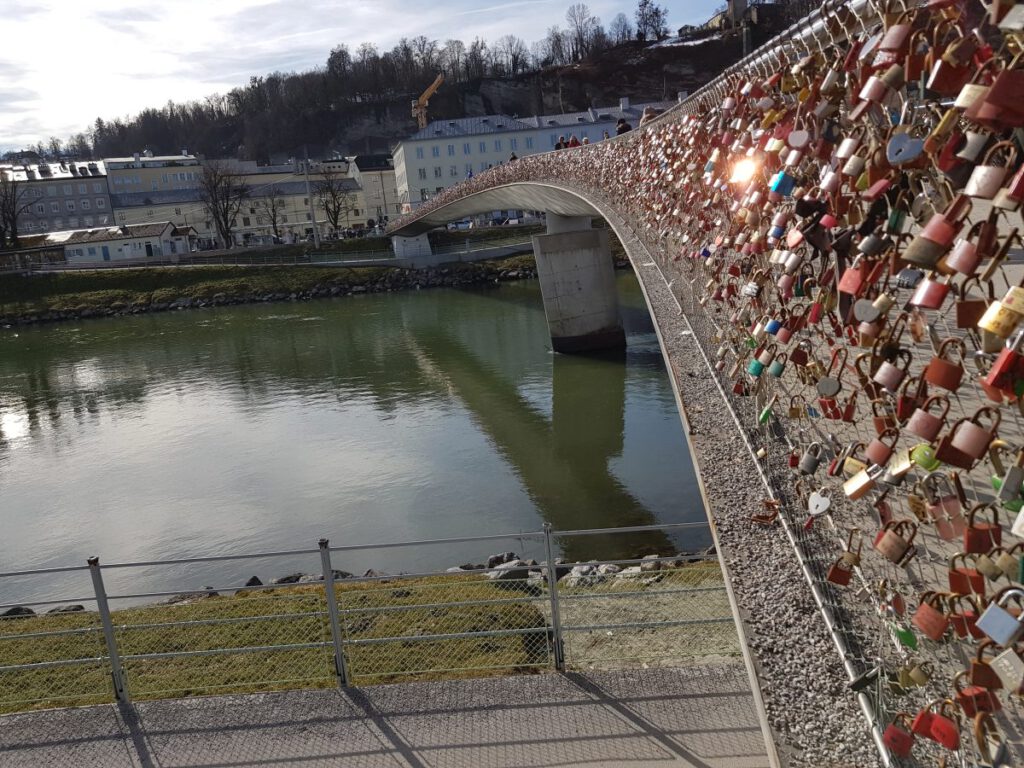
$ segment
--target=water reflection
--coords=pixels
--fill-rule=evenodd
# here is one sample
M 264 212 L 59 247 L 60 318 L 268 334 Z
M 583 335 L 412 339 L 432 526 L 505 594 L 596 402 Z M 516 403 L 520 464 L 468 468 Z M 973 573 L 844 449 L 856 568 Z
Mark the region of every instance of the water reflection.
M 337 543 L 364 543 L 538 529 L 544 519 L 563 529 L 703 519 L 673 400 L 635 279 L 620 277 L 630 346 L 624 358 L 571 358 L 551 355 L 538 287 L 526 282 L 487 291 L 442 290 L 286 305 L 239 307 L 0 332 L 0 569 L 79 564 L 90 554 L 126 560 L 306 547 L 324 534 Z M 382 562 L 383 554 L 352 555 L 341 567 L 409 570 L 481 559 L 480 544 Z M 614 542 L 600 538 L 563 543 L 570 558 L 630 555 L 669 548 L 661 536 Z M 183 570 L 182 589 L 251 575 L 225 566 L 218 572 Z

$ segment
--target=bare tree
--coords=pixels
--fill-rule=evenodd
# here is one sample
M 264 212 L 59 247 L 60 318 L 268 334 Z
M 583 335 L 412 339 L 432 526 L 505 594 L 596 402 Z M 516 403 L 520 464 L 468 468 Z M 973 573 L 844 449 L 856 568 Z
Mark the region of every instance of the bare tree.
M 588 6 L 583 3 L 577 3 L 570 6 L 566 13 L 566 20 L 568 27 L 568 35 L 572 59 L 577 60 L 583 58 L 589 53 L 596 28 L 599 26 L 599 21 L 591 14 Z
M 608 34 L 611 40 L 614 44 L 621 44 L 632 40 L 634 35 L 634 31 L 632 26 L 625 14 L 619 13 L 613 19 L 610 25 Z
M 661 7 L 653 0 L 639 0 L 636 12 L 637 36 L 641 41 L 663 39 L 669 34 L 666 23 L 667 17 L 667 10 Z
M 451 80 L 461 80 L 463 76 L 462 71 L 466 53 L 465 45 L 461 40 L 453 39 L 449 39 L 445 43 L 441 56 L 442 65 L 447 78 Z
M 286 202 L 283 197 L 283 192 L 278 186 L 272 186 L 267 192 L 265 196 L 261 197 L 257 202 L 257 206 L 262 215 L 268 219 L 275 239 L 280 239 L 281 235 L 280 228 L 283 218 Z
M 324 168 L 320 174 L 320 179 L 315 182 L 313 186 L 315 194 L 332 228 L 336 233 L 340 227 L 341 220 L 344 215 L 347 221 L 347 214 L 353 203 L 353 195 L 345 183 L 345 177 L 337 171 L 329 168 Z
M 556 25 L 549 28 L 544 42 L 545 54 L 544 58 L 552 65 L 560 66 L 569 63 L 567 35 Z
M 22 188 L 14 177 L 12 172 L 0 170 L 0 246 L 7 242 L 13 247 L 17 248 L 19 244 L 18 221 L 19 216 L 28 209 L 32 202 L 27 188 Z
M 204 163 L 198 191 L 201 202 L 207 214 L 213 220 L 222 247 L 230 248 L 234 245 L 232 234 L 239 214 L 245 202 L 250 196 L 249 188 L 239 175 L 234 172 L 229 164 L 222 161 L 210 160 Z
M 529 52 L 523 40 L 515 35 L 505 35 L 497 40 L 495 44 L 495 56 L 507 76 L 514 76 L 526 69 L 529 56 Z

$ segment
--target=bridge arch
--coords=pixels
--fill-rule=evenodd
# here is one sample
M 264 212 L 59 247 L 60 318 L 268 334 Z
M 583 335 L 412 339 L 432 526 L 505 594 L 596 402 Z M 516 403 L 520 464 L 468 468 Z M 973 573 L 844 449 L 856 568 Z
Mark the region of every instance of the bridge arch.
M 498 185 L 454 199 L 396 227 L 392 232 L 397 254 L 427 247 L 425 232 L 473 215 L 507 209 L 542 210 L 546 213 L 547 233 L 533 237 L 534 253 L 553 347 L 556 352 L 584 352 L 624 347 L 625 338 L 620 320 L 607 230 L 592 228 L 594 216 L 604 219 L 623 244 L 632 264 L 635 260 L 630 244 L 632 240 L 622 221 L 608 203 L 587 190 L 582 190 L 569 183 L 553 180 L 537 180 Z

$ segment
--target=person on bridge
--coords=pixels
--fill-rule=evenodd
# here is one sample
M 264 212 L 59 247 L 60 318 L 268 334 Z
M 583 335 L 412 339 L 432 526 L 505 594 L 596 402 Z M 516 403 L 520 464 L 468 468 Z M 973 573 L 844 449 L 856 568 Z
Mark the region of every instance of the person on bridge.
M 621 135 L 631 130 L 632 126 L 623 118 L 619 118 L 616 127 L 616 135 Z
M 555 150 L 560 150 L 566 148 L 567 146 L 564 135 L 560 136 L 558 141 L 555 145 Z
M 509 163 L 518 159 L 517 155 L 513 152 L 510 156 L 508 160 Z
M 584 137 L 582 141 L 582 145 L 589 145 L 590 142 L 588 137 Z
M 604 130 L 602 139 L 604 140 L 610 138 L 609 132 L 606 130 Z
M 567 147 L 574 148 L 580 146 L 580 142 L 573 133 L 570 137 Z

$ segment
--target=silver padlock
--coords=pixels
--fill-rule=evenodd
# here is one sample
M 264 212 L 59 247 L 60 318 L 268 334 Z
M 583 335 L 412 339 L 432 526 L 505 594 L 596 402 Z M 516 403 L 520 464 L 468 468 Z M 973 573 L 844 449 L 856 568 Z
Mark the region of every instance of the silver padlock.
M 816 442 L 812 442 L 805 450 L 798 464 L 798 468 L 801 474 L 811 475 L 816 471 L 822 460 L 823 449 L 820 443 Z
M 1004 476 L 998 492 L 998 498 L 1002 501 L 1013 501 L 1019 499 L 1021 489 L 1024 484 L 1024 449 L 1018 453 L 1014 466 L 1008 468 Z
M 997 644 L 1004 647 L 1010 646 L 1018 640 L 1024 633 L 1024 624 L 1002 607 L 1007 600 L 1014 596 L 1024 597 L 1024 590 L 1017 588 L 1006 588 L 999 593 L 998 600 L 993 600 L 988 606 L 977 622 L 977 628 L 982 631 Z
M 1019 691 L 1024 682 L 1024 661 L 1018 655 L 1013 648 L 1009 648 L 993 658 L 989 663 L 995 673 L 1003 684 L 1004 688 L 1012 693 Z

